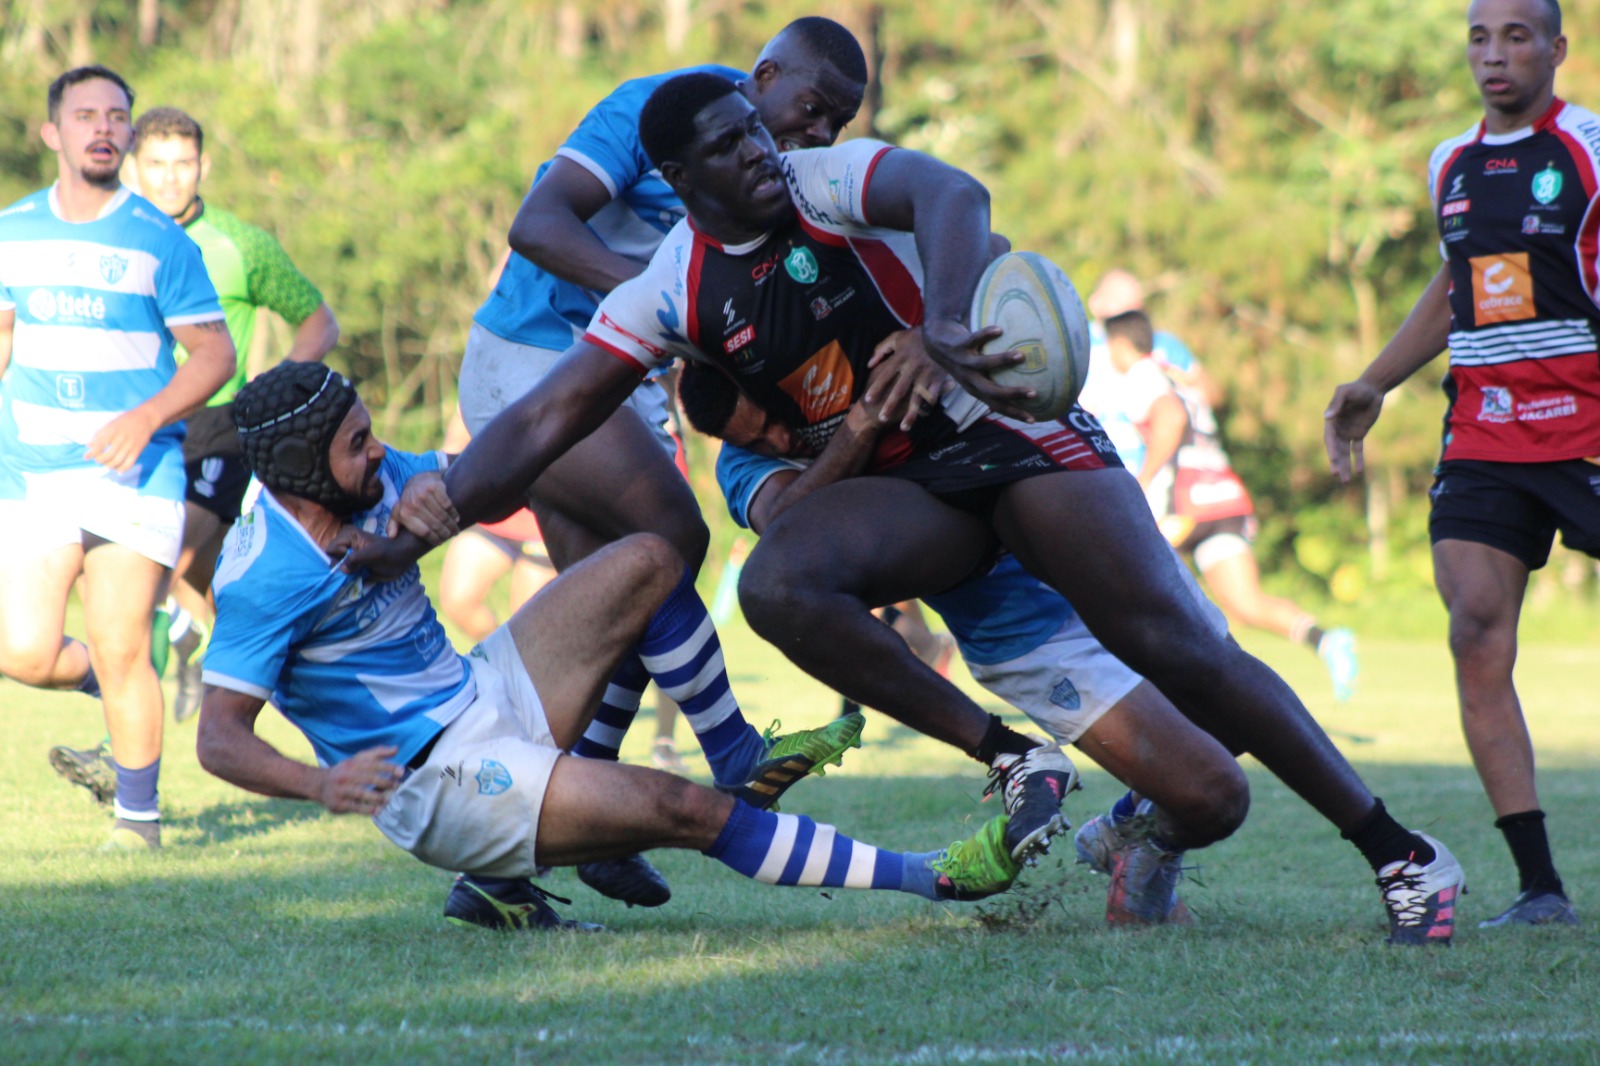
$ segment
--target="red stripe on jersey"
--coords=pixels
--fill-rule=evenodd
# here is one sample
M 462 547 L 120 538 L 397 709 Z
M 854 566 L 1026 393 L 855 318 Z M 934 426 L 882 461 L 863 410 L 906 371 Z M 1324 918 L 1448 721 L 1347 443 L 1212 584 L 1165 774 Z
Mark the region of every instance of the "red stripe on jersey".
M 699 347 L 700 336 L 698 312 L 698 302 L 705 245 L 698 240 L 691 243 L 691 256 L 687 271 L 686 284 L 687 293 L 686 328 L 687 338 L 693 346 Z
M 850 246 L 864 266 L 890 310 L 908 327 L 919 325 L 923 322 L 924 307 L 921 289 L 903 262 L 881 241 L 863 238 L 850 240 Z
M 821 229 L 809 221 L 803 213 L 796 215 L 805 234 L 822 243 L 838 248 L 848 247 L 851 243 L 847 237 Z
M 864 222 L 869 225 L 873 224 L 867 214 L 866 208 L 868 191 L 873 176 L 877 167 L 886 154 L 892 150 L 892 146 L 887 146 L 874 155 L 868 166 L 867 171 L 862 183 L 861 200 L 861 214 Z
M 1026 439 L 1064 469 L 1076 470 L 1103 469 L 1108 465 L 1096 449 L 1086 440 L 1083 433 L 1064 422 L 1056 423 L 1061 429 L 1048 432 L 1043 424 L 1026 427 L 1010 424 L 1004 417 L 991 414 L 985 416 L 985 420 L 1005 431 Z
M 1586 198 L 1592 200 L 1595 196 L 1597 188 L 1597 178 L 1594 166 L 1587 150 L 1565 130 L 1557 128 L 1553 131 L 1567 149 L 1574 162 L 1585 190 Z
M 583 342 L 594 346 L 621 360 L 637 371 L 643 376 L 649 372 L 649 368 L 642 364 L 632 355 L 615 346 L 591 333 L 587 333 L 582 337 Z
M 1438 184 L 1434 191 L 1434 200 L 1436 208 L 1443 203 L 1444 195 L 1444 180 L 1449 171 L 1466 147 L 1476 143 L 1478 138 L 1481 138 L 1484 129 L 1481 122 L 1478 137 L 1459 146 L 1455 149 L 1441 167 L 1438 173 Z
M 1580 225 L 1575 243 L 1575 248 L 1581 283 L 1586 293 L 1596 305 L 1600 307 L 1600 198 L 1593 198 Z
M 912 454 L 913 450 L 909 433 L 896 429 L 882 435 L 875 447 L 868 470 L 879 471 L 896 466 L 906 461 Z

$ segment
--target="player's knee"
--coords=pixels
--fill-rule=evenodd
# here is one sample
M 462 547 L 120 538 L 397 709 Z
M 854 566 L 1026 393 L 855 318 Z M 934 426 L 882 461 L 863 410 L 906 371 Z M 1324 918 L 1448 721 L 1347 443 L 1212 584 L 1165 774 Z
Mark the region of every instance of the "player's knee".
M 36 687 L 48 684 L 52 677 L 56 660 L 59 655 L 59 642 L 50 644 L 36 643 L 22 645 L 0 642 L 0 673 L 22 684 Z
M 703 850 L 713 844 L 727 820 L 727 798 L 714 790 L 671 774 L 661 774 L 657 815 L 662 821 L 660 828 L 664 843 L 671 846 Z
M 1515 656 L 1516 634 L 1514 621 L 1509 625 L 1496 611 L 1477 608 L 1473 605 L 1457 603 L 1450 611 L 1449 630 L 1449 646 L 1454 659 L 1464 669 L 1489 667 L 1494 669 L 1507 668 Z
M 1204 838 L 1207 844 L 1218 842 L 1232 835 L 1244 822 L 1249 810 L 1250 796 L 1247 778 L 1237 762 L 1231 759 L 1217 761 L 1198 777 L 1197 783 L 1202 799 L 1196 808 L 1195 832 Z
M 659 534 L 651 533 L 632 534 L 618 542 L 611 553 L 617 566 L 622 569 L 626 585 L 636 591 L 637 597 L 652 604 L 652 610 L 666 598 L 682 578 L 687 564 L 674 543 Z
M 671 513 L 664 515 L 662 524 L 656 532 L 670 544 L 672 548 L 694 573 L 698 573 L 703 564 L 709 548 L 710 536 L 709 530 L 698 510 L 689 511 L 674 508 Z

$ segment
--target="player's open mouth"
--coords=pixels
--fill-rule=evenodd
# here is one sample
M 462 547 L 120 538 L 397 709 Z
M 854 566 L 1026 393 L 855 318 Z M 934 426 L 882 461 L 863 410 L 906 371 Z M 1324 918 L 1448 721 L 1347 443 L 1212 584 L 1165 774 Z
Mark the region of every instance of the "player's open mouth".
M 116 159 L 116 149 L 108 143 L 101 143 L 91 144 L 87 150 L 87 155 L 92 159 L 98 162 L 110 162 Z
M 751 186 L 751 194 L 758 198 L 768 198 L 777 194 L 782 184 L 781 175 L 774 169 L 769 168 L 760 173 Z
M 1499 93 L 1507 91 L 1510 87 L 1511 83 L 1506 79 L 1502 78 L 1488 78 L 1483 83 L 1483 89 L 1488 92 L 1493 93 Z

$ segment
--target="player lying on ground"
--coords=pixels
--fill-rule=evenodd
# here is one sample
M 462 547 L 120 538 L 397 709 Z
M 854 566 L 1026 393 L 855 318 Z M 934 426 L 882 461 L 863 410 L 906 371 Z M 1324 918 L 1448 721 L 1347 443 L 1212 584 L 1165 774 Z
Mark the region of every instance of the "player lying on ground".
M 893 330 L 916 327 L 912 334 L 967 389 L 880 444 L 872 476 L 840 482 L 803 500 L 774 523 L 743 568 L 740 597 L 748 622 L 807 672 L 846 695 L 989 762 L 1008 756 L 1025 766 L 1027 750 L 1009 750 L 998 720 L 920 662 L 870 615 L 869 606 L 946 589 L 971 572 L 999 541 L 1030 571 L 1068 598 L 1106 649 L 1154 683 L 1230 749 L 1254 754 L 1352 840 L 1378 873 L 1393 942 L 1449 942 L 1461 869 L 1441 843 L 1403 829 L 1386 811 L 1279 677 L 1211 627 L 1129 474 L 1091 417 L 1074 408 L 1063 422 L 1039 425 L 990 412 L 976 396 L 1012 409 L 1022 392 L 993 386 L 983 372 L 1022 353 L 977 354 L 996 331 L 971 332 L 965 321 L 990 238 L 987 192 L 975 179 L 926 156 L 868 140 L 780 156 L 754 110 L 721 79 L 691 73 L 661 85 L 641 113 L 641 134 L 653 160 L 689 211 L 641 275 L 606 297 L 588 332 L 544 381 L 490 424 L 447 475 L 450 498 L 473 517 L 581 439 L 626 397 L 642 374 L 679 356 L 721 364 L 765 408 L 797 419 L 809 447 L 824 443 L 864 384 L 873 348 Z M 392 573 L 415 557 L 417 546 L 354 536 L 365 559 Z M 1036 848 L 1062 821 L 1024 822 L 1012 812 L 1013 847 Z
M 939 900 L 980 898 L 1008 888 L 1020 868 L 1003 845 L 1006 816 L 996 816 L 973 837 L 937 853 L 907 854 L 878 850 L 801 816 L 765 812 L 739 799 L 656 770 L 566 755 L 592 717 L 618 660 L 636 644 L 647 657 L 680 642 L 683 619 L 664 612 L 686 572 L 682 561 L 666 541 L 647 533 L 623 538 L 562 575 L 466 657 L 454 653 L 415 570 L 383 584 L 342 570 L 328 552 L 343 527 L 383 528 L 407 478 L 444 462 L 440 453 L 418 456 L 390 451 L 372 435 L 369 415 L 346 380 L 318 363 L 277 366 L 237 393 L 235 415 L 251 470 L 266 487 L 259 503 L 228 535 L 214 583 L 219 615 L 205 667 L 199 755 L 205 769 L 243 788 L 267 795 L 316 800 L 333 812 L 371 814 L 382 833 L 426 863 L 474 875 L 455 888 L 446 915 L 489 925 L 561 924 L 528 881 L 537 867 L 602 860 L 657 847 L 693 848 L 766 883 L 888 889 Z M 286 758 L 254 733 L 255 720 L 268 699 L 311 740 L 318 766 Z
M 1111 877 L 1106 919 L 1113 924 L 1185 923 L 1190 915 L 1176 894 L 1185 852 L 1222 840 L 1242 824 L 1249 804 L 1248 784 L 1237 763 L 1219 743 L 1192 724 L 1152 686 L 1105 651 L 1061 595 L 1026 572 L 1010 554 L 1003 554 L 987 572 L 924 599 L 946 621 L 976 681 L 1027 715 L 1060 744 L 1072 744 L 1148 800 L 1147 816 L 1135 819 L 1133 802 L 1120 822 L 1102 815 L 1079 831 L 1080 858 Z M 687 363 L 679 376 L 679 400 L 696 429 L 725 441 L 717 461 L 717 477 L 735 522 L 758 533 L 808 494 L 866 469 L 884 429 L 878 404 L 858 400 L 816 460 L 796 459 L 794 428 L 772 419 L 721 372 L 701 363 Z M 1211 606 L 1215 626 L 1225 631 L 1226 620 Z M 878 387 L 878 364 L 867 391 Z

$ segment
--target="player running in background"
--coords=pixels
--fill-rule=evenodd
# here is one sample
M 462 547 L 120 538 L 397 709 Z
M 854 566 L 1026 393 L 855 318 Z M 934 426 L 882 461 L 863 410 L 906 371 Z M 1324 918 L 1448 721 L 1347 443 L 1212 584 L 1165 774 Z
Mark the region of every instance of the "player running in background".
M 1313 614 L 1294 602 L 1265 593 L 1252 545 L 1256 530 L 1253 502 L 1223 448 L 1213 407 L 1219 391 L 1189 349 L 1170 332 L 1153 330 L 1143 312 L 1143 287 L 1130 273 L 1113 270 L 1103 277 L 1087 301 L 1097 320 L 1092 372 L 1080 402 L 1099 417 L 1130 470 L 1154 469 L 1145 490 L 1165 537 L 1195 563 L 1207 591 L 1229 616 L 1244 626 L 1278 634 L 1315 652 L 1329 671 L 1337 701 L 1351 699 L 1359 669 L 1354 635 L 1345 628 L 1322 629 Z M 1161 397 L 1171 394 L 1182 402 L 1185 426 L 1177 430 L 1177 414 Z M 1158 367 L 1170 385 L 1169 390 L 1149 369 Z M 1113 333 L 1110 323 L 1125 315 L 1124 326 Z
M 1073 744 L 1148 801 L 1131 796 L 1112 816 L 1094 820 L 1080 834 L 1082 859 L 1111 877 L 1106 918 L 1113 924 L 1185 924 L 1190 916 L 1176 894 L 1186 852 L 1229 836 L 1243 821 L 1249 803 L 1248 783 L 1235 761 L 1219 743 L 1192 724 L 1153 687 L 1103 649 L 1061 595 L 1025 571 L 1013 556 L 1003 552 L 987 571 L 925 600 L 949 627 L 974 678 L 995 695 L 1027 715 L 1059 744 Z M 724 441 L 715 470 L 731 515 L 739 525 L 759 533 L 808 494 L 867 469 L 885 427 L 877 404 L 857 399 L 820 455 L 813 460 L 793 456 L 799 434 L 758 407 L 727 375 L 702 363 L 688 362 L 680 372 L 679 399 L 694 427 Z M 1209 607 L 1215 626 L 1225 631 L 1227 624 L 1215 607 Z
M 370 418 L 350 384 L 325 366 L 285 363 L 241 389 L 234 408 L 247 460 L 267 491 L 227 538 L 215 580 L 219 618 L 207 658 L 198 750 L 203 767 L 225 780 L 264 795 L 315 800 L 334 812 L 370 814 L 384 835 L 430 865 L 461 872 L 444 910 L 452 921 L 505 929 L 536 927 L 598 928 L 560 919 L 530 879 L 539 867 L 601 860 L 655 847 L 694 848 L 748 877 L 771 884 L 882 889 L 942 900 L 979 898 L 1007 889 L 1020 869 L 1002 845 L 1006 816 L 997 816 L 970 838 L 937 852 L 909 854 L 876 849 L 801 815 L 772 813 L 661 771 L 569 756 L 621 658 L 637 649 L 649 659 L 672 656 L 692 639 L 696 618 L 661 608 L 680 595 L 687 568 L 669 543 L 646 533 L 620 539 L 564 573 L 465 657 L 455 653 L 431 608 L 416 568 L 384 583 L 341 571 L 329 554 L 342 527 L 385 528 L 405 480 L 446 462 L 441 453 L 419 456 L 389 450 L 372 435 Z M 311 740 L 318 765 L 287 759 L 254 733 L 255 720 L 268 699 Z
M 1430 186 L 1445 260 L 1397 332 L 1357 380 L 1338 387 L 1327 410 L 1325 440 L 1332 468 L 1343 481 L 1363 469 L 1362 442 L 1381 412 L 1384 396 L 1449 347 L 1443 451 L 1430 495 L 1435 583 L 1449 613 L 1449 634 L 1466 742 L 1519 874 L 1520 894 L 1484 927 L 1578 922 L 1553 862 L 1535 781 L 1533 746 L 1513 682 L 1518 623 L 1529 573 L 1545 566 L 1558 529 L 1566 546 L 1600 558 L 1600 344 L 1600 117 L 1555 97 L 1554 76 L 1568 49 L 1556 0 L 1477 0 L 1468 9 L 1468 62 L 1484 104 L 1484 118 L 1470 130 L 1437 146 L 1430 161 Z
M 1041 795 L 1067 779 L 1059 749 L 1035 748 L 925 666 L 867 608 L 949 586 L 968 574 L 999 538 L 1030 571 L 1069 598 L 1103 645 L 1178 701 L 1212 734 L 1257 756 L 1346 834 L 1377 871 L 1394 943 L 1444 943 L 1450 936 L 1461 869 L 1441 843 L 1402 828 L 1370 792 L 1280 678 L 1212 628 L 1140 495 L 1091 417 L 1074 409 L 1066 421 L 1042 426 L 988 412 L 977 395 L 1011 409 L 1026 391 L 995 386 L 984 373 L 1022 353 L 978 354 L 997 330 L 971 332 L 965 322 L 990 239 L 987 192 L 973 178 L 926 156 L 870 141 L 780 156 L 753 107 L 722 78 L 690 73 L 659 86 L 641 114 L 641 133 L 650 155 L 689 210 L 642 275 L 607 296 L 586 334 L 543 381 L 488 425 L 446 475 L 451 500 L 467 519 L 493 507 L 605 421 L 649 370 L 680 356 L 723 365 L 763 408 L 803 426 L 803 444 L 820 448 L 862 390 L 876 346 L 893 331 L 915 327 L 904 357 L 921 344 L 970 391 L 947 396 L 912 427 L 885 435 L 873 464 L 884 476 L 839 481 L 799 503 L 770 528 L 744 567 L 740 595 L 751 626 L 823 683 L 965 750 L 1007 778 L 1015 852 L 1035 849 L 1063 824 Z M 394 542 L 352 533 L 353 559 L 397 573 L 424 550 L 409 534 Z
M 131 138 L 132 92 L 121 77 L 102 66 L 69 70 L 50 85 L 43 139 L 57 157 L 57 182 L 0 212 L 0 453 L 0 671 L 29 685 L 91 692 L 103 699 L 115 780 L 111 845 L 137 849 L 160 844 L 158 789 L 163 718 L 161 689 L 150 659 L 150 620 L 179 553 L 183 530 L 182 419 L 207 401 L 235 372 L 235 351 L 198 248 L 161 210 L 121 185 L 118 172 Z M 63 636 L 68 594 L 81 571 L 88 644 Z M 191 354 L 181 367 L 173 357 L 176 343 Z

